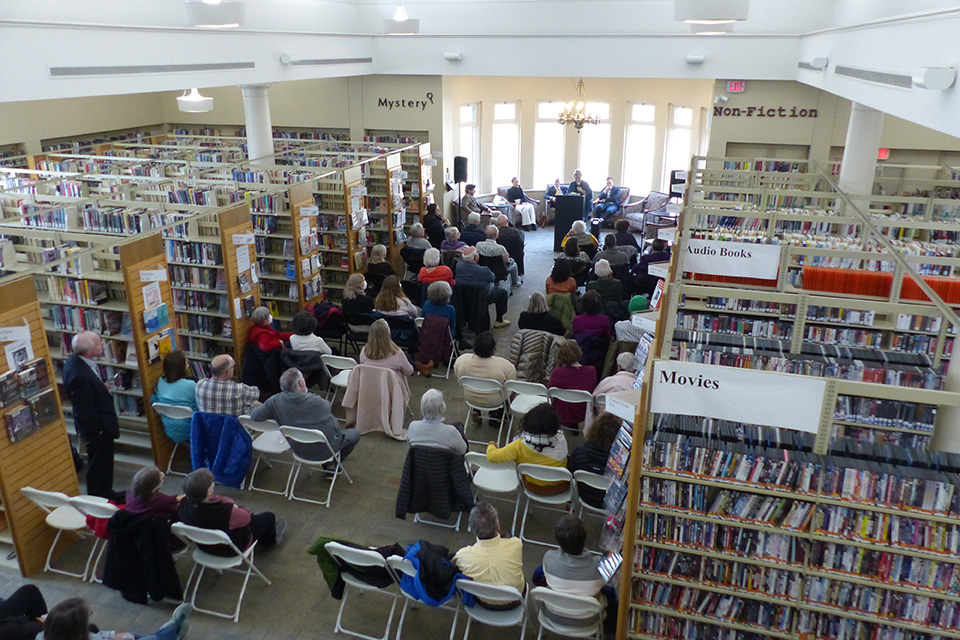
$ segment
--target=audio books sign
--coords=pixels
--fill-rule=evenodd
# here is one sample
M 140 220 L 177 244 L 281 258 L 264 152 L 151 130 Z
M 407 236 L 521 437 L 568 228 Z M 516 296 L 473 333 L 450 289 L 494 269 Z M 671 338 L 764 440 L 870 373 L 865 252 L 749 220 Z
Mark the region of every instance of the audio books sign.
M 826 388 L 826 380 L 791 375 L 694 363 L 670 361 L 658 361 L 654 363 L 651 400 L 651 412 L 698 416 L 791 429 L 813 433 L 818 431 Z
M 777 279 L 781 254 L 781 246 L 707 240 L 690 239 L 684 243 L 682 254 L 682 271 L 708 275 L 755 278 L 773 280 Z

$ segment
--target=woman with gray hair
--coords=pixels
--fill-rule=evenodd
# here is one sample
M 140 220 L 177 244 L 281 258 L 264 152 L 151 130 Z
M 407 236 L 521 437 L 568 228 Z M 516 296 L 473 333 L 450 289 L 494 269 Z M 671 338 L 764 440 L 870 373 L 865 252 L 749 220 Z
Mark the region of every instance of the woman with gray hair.
M 446 228 L 445 233 L 446 239 L 441 244 L 440 250 L 445 252 L 450 251 L 455 251 L 462 252 L 463 248 L 468 245 L 460 240 L 460 230 L 453 226 L 451 226 Z
M 442 391 L 435 389 L 430 389 L 423 394 L 420 404 L 422 420 L 411 422 L 408 429 L 408 441 L 411 446 L 424 446 L 450 450 L 461 455 L 465 454 L 467 450 L 467 443 L 462 431 L 462 424 L 456 423 L 449 425 L 443 422 L 446 406 Z
M 434 248 L 430 248 L 424 252 L 423 261 L 424 265 L 420 270 L 418 276 L 418 280 L 421 285 L 444 281 L 450 286 L 454 286 L 454 278 L 452 270 L 448 266 L 440 264 L 441 256 L 440 251 Z
M 615 303 L 619 303 L 622 295 L 622 283 L 613 276 L 613 271 L 609 262 L 605 259 L 600 259 L 594 266 L 594 271 L 598 278 L 597 280 L 587 283 L 587 291 L 596 291 L 604 302 L 610 301 Z
M 517 326 L 521 329 L 529 329 L 541 331 L 546 331 L 561 336 L 565 335 L 566 331 L 561 320 L 552 315 L 548 312 L 548 308 L 545 296 L 539 292 L 535 292 L 530 296 L 527 311 L 521 312 Z
M 569 238 L 576 238 L 578 242 L 580 249 L 586 252 L 590 255 L 594 254 L 600 245 L 597 240 L 587 229 L 586 223 L 581 220 L 577 220 L 572 223 L 571 227 L 561 244 L 562 248 L 566 244 Z
M 254 325 L 250 330 L 248 337 L 248 342 L 252 342 L 264 353 L 277 349 L 282 349 L 284 346 L 283 341 L 289 341 L 292 334 L 284 332 L 279 332 L 271 326 L 273 319 L 272 314 L 267 307 L 262 306 L 257 308 L 252 312 L 251 317 Z
M 407 246 L 413 249 L 421 249 L 425 250 L 433 247 L 425 237 L 425 231 L 424 227 L 419 221 L 409 226 L 409 237 L 406 242 Z

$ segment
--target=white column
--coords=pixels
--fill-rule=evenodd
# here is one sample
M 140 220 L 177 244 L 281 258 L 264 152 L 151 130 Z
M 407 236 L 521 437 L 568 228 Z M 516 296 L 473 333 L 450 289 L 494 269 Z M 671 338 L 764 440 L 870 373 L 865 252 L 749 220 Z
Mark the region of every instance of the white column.
M 274 154 L 272 138 L 272 127 L 268 91 L 268 85 L 240 85 L 243 97 L 248 149 L 248 157 L 252 160 Z M 255 161 L 251 164 L 272 164 L 272 161 Z
M 883 128 L 883 112 L 857 103 L 852 103 L 850 116 L 838 184 L 841 190 L 848 194 L 871 194 L 874 180 L 880 141 Z

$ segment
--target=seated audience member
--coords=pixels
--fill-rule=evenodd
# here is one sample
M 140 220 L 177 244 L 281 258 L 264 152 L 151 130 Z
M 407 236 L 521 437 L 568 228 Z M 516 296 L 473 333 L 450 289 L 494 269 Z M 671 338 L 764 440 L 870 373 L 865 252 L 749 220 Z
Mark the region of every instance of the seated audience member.
M 153 517 L 168 518 L 175 518 L 178 513 L 179 505 L 184 495 L 169 495 L 160 492 L 165 476 L 156 466 L 147 466 L 138 470 L 134 476 L 131 487 L 126 493 L 126 501 L 125 510 L 131 513 Z
M 491 332 L 481 332 L 474 341 L 474 353 L 461 354 L 454 363 L 454 372 L 458 379 L 467 376 L 493 379 L 503 384 L 509 380 L 513 380 L 517 378 L 516 368 L 509 360 L 495 355 L 496 345 L 496 340 Z M 464 398 L 476 407 L 495 407 L 503 402 L 503 396 L 494 391 L 488 392 L 477 392 L 464 390 Z M 479 416 L 475 416 L 475 420 L 480 421 Z
M 458 430 L 458 423 L 453 425 L 444 424 L 443 420 L 446 409 L 443 392 L 437 389 L 429 389 L 423 394 L 420 404 L 422 419 L 417 421 L 412 421 L 408 428 L 408 441 L 411 446 L 425 446 L 449 450 L 461 455 L 465 454 L 467 450 L 467 442 L 461 430 L 462 424 Z
M 416 318 L 419 314 L 419 310 L 405 295 L 396 276 L 388 276 L 384 281 L 380 291 L 375 301 L 374 310 L 386 315 L 395 316 L 407 316 L 411 318 Z
M 437 211 L 437 205 L 434 203 L 429 203 L 423 219 L 423 226 L 425 230 L 427 238 L 431 246 L 439 250 L 445 237 L 445 222 L 440 216 Z
M 486 238 L 485 231 L 480 225 L 481 221 L 481 217 L 479 213 L 469 213 L 467 220 L 467 224 L 463 229 L 461 235 L 461 239 L 466 245 L 475 246 L 478 242 L 482 242 Z
M 622 284 L 619 280 L 613 277 L 613 272 L 609 262 L 604 259 L 600 259 L 594 266 L 594 272 L 599 279 L 587 283 L 587 292 L 595 292 L 601 297 L 601 301 L 619 303 L 621 298 Z
M 505 289 L 495 286 L 495 275 L 489 268 L 478 264 L 479 255 L 475 247 L 469 247 L 464 249 L 462 260 L 456 264 L 456 279 L 460 286 L 483 288 L 487 293 L 487 304 L 495 304 L 496 320 L 492 327 L 499 328 L 508 326 L 510 322 L 504 319 L 507 308 L 509 294 Z
M 379 291 L 382 284 L 385 278 L 391 275 L 398 275 L 391 264 L 387 260 L 387 248 L 381 244 L 376 244 L 371 249 L 366 274 L 371 294 L 375 296 Z
M 254 542 L 266 547 L 270 547 L 280 543 L 287 526 L 283 518 L 277 519 L 272 512 L 254 514 L 247 509 L 239 506 L 231 499 L 214 494 L 214 475 L 208 468 L 200 468 L 187 475 L 183 482 L 184 498 L 180 503 L 179 514 L 181 522 L 195 527 L 224 531 L 241 552 L 246 550 Z M 216 555 L 229 556 L 233 553 L 227 548 L 216 548 L 204 549 Z
M 594 256 L 594 264 L 601 259 L 606 259 L 612 267 L 623 265 L 627 265 L 629 261 L 627 255 L 617 249 L 617 242 L 614 234 L 607 234 L 604 238 L 604 242 L 603 249 Z
M 175 609 L 169 621 L 158 630 L 149 636 L 139 636 L 129 632 L 103 631 L 91 632 L 89 617 L 91 613 L 90 608 L 86 601 L 80 598 L 72 597 L 61 602 L 51 609 L 44 620 L 42 633 L 36 635 L 36 640 L 133 640 L 137 637 L 141 640 L 182 640 L 187 637 L 190 626 L 188 619 L 193 610 L 192 604 L 184 602 Z M 9 640 L 5 635 L 3 640 Z
M 326 438 L 333 453 L 339 452 L 342 462 L 350 454 L 360 439 L 360 433 L 355 429 L 342 429 L 333 414 L 330 402 L 308 391 L 303 374 L 297 368 L 290 368 L 282 373 L 280 379 L 281 393 L 270 397 L 265 403 L 255 408 L 250 415 L 254 420 L 275 420 L 277 424 L 321 431 Z M 305 444 L 291 441 L 290 444 L 296 454 L 305 459 L 318 460 L 328 457 L 327 448 L 321 444 Z
M 557 364 L 547 383 L 547 388 L 578 389 L 592 393 L 597 385 L 597 375 L 596 370 L 593 366 L 581 365 L 579 361 L 582 355 L 582 351 L 575 340 L 567 340 L 558 348 L 555 360 Z M 559 400 L 554 401 L 560 422 L 564 426 L 574 428 L 585 419 L 586 406 L 581 403 L 569 403 Z
M 187 359 L 183 351 L 178 350 L 169 352 L 163 359 L 162 367 L 163 373 L 156 386 L 150 401 L 187 407 L 195 411 L 198 409 L 197 396 L 197 382 L 189 378 L 189 370 L 187 364 Z M 170 439 L 178 443 L 187 443 L 190 438 L 191 422 L 190 418 L 176 419 L 162 416 L 162 422 L 165 432 Z
M 480 214 L 486 212 L 497 211 L 487 205 L 476 200 L 476 185 L 472 184 L 467 184 L 464 188 L 464 192 L 460 200 L 460 221 L 462 222 L 464 218 L 464 214 L 467 214 L 467 220 L 469 225 L 469 214 L 474 213 L 478 214 L 477 223 L 479 224 L 480 218 Z
M 367 284 L 363 274 L 359 273 L 354 273 L 347 278 L 342 296 L 342 310 L 345 315 L 369 313 L 374 310 L 375 300 L 372 296 L 365 294 Z
M 555 261 L 550 275 L 547 279 L 545 288 L 547 296 L 554 293 L 572 294 L 577 291 L 577 281 L 571 276 L 570 261 L 560 258 Z
M 409 226 L 409 236 L 406 241 L 406 246 L 407 246 L 413 249 L 420 249 L 425 250 L 433 247 L 425 237 L 425 229 L 422 223 L 416 222 Z
M 632 389 L 636 376 L 636 357 L 633 352 L 625 352 L 619 354 L 616 360 L 618 369 L 617 373 L 607 377 L 600 381 L 594 391 L 594 396 L 626 390 Z
M 283 341 L 289 340 L 291 333 L 279 332 L 271 326 L 273 319 L 270 310 L 266 307 L 262 306 L 257 308 L 252 312 L 250 317 L 253 324 L 249 332 L 248 341 L 253 343 L 264 353 L 277 349 L 282 349 L 284 346 Z
M 657 263 L 671 260 L 671 253 L 664 241 L 658 238 L 652 241 L 651 246 L 651 252 L 639 256 L 637 264 L 632 267 L 631 272 L 634 276 L 634 289 L 635 293 L 650 295 L 656 287 L 658 279 L 657 277 L 648 275 L 648 268 L 651 263 Z
M 498 227 L 494 225 L 488 225 L 485 232 L 486 240 L 476 244 L 476 248 L 480 256 L 498 259 L 502 259 L 507 268 L 513 288 L 519 287 L 520 283 L 517 264 L 509 255 L 509 253 L 505 247 L 498 243 L 499 231 Z
M 291 321 L 291 327 L 293 330 L 290 340 L 291 349 L 296 350 L 315 351 L 326 355 L 334 353 L 322 338 L 314 334 L 316 328 L 318 323 L 316 317 L 308 311 L 301 311 L 294 315 Z
M 579 239 L 569 237 L 563 245 L 563 255 L 559 256 L 558 259 L 565 260 L 571 265 L 571 270 L 576 266 L 587 268 L 592 265 L 592 261 L 588 254 L 580 249 Z
M 237 416 L 248 413 L 258 400 L 260 392 L 259 388 L 232 381 L 236 367 L 232 356 L 225 354 L 221 354 L 214 357 L 210 364 L 211 377 L 199 381 L 196 388 L 198 411 Z
M 574 450 L 570 455 L 567 462 L 567 467 L 572 473 L 581 470 L 603 475 L 605 471 L 611 447 L 618 433 L 622 420 L 610 413 L 603 411 L 592 423 L 585 433 L 586 441 Z M 583 484 L 578 484 L 578 492 L 581 499 L 589 505 L 598 508 L 602 508 L 605 495 L 605 491 L 593 488 Z
M 602 218 L 605 222 L 606 220 L 620 211 L 621 196 L 621 192 L 620 188 L 614 185 L 612 177 L 607 177 L 604 189 L 599 193 L 595 202 L 593 211 L 594 217 Z
M 427 300 L 424 304 L 422 310 L 423 317 L 431 315 L 436 315 L 448 318 L 452 338 L 457 338 L 457 320 L 456 309 L 450 302 L 452 295 L 452 288 L 447 282 L 441 281 L 431 283 L 427 290 Z
M 630 232 L 630 224 L 628 220 L 624 219 L 616 220 L 615 227 L 615 238 L 617 246 L 633 246 L 639 253 L 640 247 L 633 233 Z
M 27 584 L 20 587 L 10 595 L 7 599 L 0 601 L 0 638 L 7 640 L 41 640 L 44 628 L 44 620 L 47 614 L 47 605 L 38 587 L 32 584 Z M 81 634 L 81 639 L 87 638 Z
M 361 351 L 359 363 L 378 366 L 393 370 L 403 378 L 413 375 L 414 368 L 407 356 L 391 339 L 390 327 L 384 319 L 378 319 L 371 326 L 367 342 Z
M 440 264 L 441 258 L 440 251 L 434 248 L 425 251 L 423 259 L 424 267 L 420 269 L 418 276 L 418 280 L 420 284 L 428 284 L 441 281 L 445 282 L 452 287 L 455 284 L 452 270 L 447 266 Z
M 617 614 L 617 602 L 616 591 L 606 583 L 599 570 L 599 564 L 602 558 L 591 554 L 585 550 L 586 534 L 582 521 L 575 515 L 565 515 L 556 523 L 554 531 L 559 548 L 548 550 L 544 555 L 542 566 L 535 571 L 532 580 L 535 586 L 546 586 L 555 591 L 569 594 L 596 598 L 606 610 L 606 619 L 605 626 L 615 623 Z M 584 621 L 546 606 L 543 613 L 555 623 L 575 626 Z
M 563 324 L 560 320 L 549 313 L 546 300 L 543 294 L 539 292 L 535 292 L 530 296 L 527 310 L 521 313 L 518 322 L 518 329 L 530 329 L 549 332 L 561 336 L 566 334 Z
M 474 506 L 469 517 L 470 530 L 477 536 L 476 544 L 462 548 L 454 555 L 453 562 L 463 574 L 475 581 L 487 584 L 514 587 L 523 594 L 527 588 L 522 565 L 522 543 L 519 538 L 505 537 L 501 534 L 497 511 L 490 503 L 481 501 Z M 486 608 L 503 610 L 515 608 L 520 605 L 520 601 L 512 602 L 491 602 L 478 599 L 478 604 Z
M 576 195 L 578 194 L 583 196 L 583 218 L 585 219 L 589 216 L 592 209 L 593 192 L 590 186 L 586 181 L 582 179 L 582 172 L 578 169 L 574 171 L 573 179 L 568 187 L 568 195 Z
M 586 223 L 581 220 L 575 220 L 561 244 L 562 248 L 572 239 L 576 239 L 581 250 L 593 252 L 597 249 L 599 245 L 596 238 L 587 230 Z
M 445 231 L 446 238 L 442 243 L 440 248 L 442 252 L 453 251 L 461 252 L 467 245 L 460 240 L 460 230 L 453 226 L 449 226 Z
M 535 206 L 536 201 L 528 197 L 523 190 L 517 177 L 513 177 L 511 181 L 512 186 L 507 190 L 506 199 L 515 206 L 516 213 L 519 219 L 514 219 L 514 224 L 528 230 L 536 230 Z
M 645 332 L 641 329 L 633 324 L 631 318 L 626 320 L 619 321 L 614 324 L 615 339 L 622 342 L 627 342 L 638 343 Z M 648 307 L 648 301 L 646 297 L 641 295 L 637 295 L 632 297 L 628 306 L 628 310 L 630 314 L 646 311 Z
M 602 299 L 599 293 L 593 289 L 583 295 L 582 302 L 583 314 L 579 315 L 574 318 L 571 330 L 573 334 L 582 333 L 591 333 L 600 335 L 607 339 L 611 338 L 611 323 L 609 317 L 603 314 Z
M 486 453 L 488 461 L 496 463 L 513 461 L 518 464 L 527 463 L 556 467 L 565 467 L 568 453 L 568 446 L 555 410 L 550 404 L 539 404 L 530 410 L 522 419 L 520 433 L 514 441 L 499 449 L 494 441 L 488 443 Z M 554 495 L 568 489 L 568 482 L 554 482 L 546 483 L 524 476 L 524 484 L 529 490 L 540 495 Z
M 521 230 L 510 226 L 509 221 L 506 215 L 501 214 L 495 220 L 498 230 L 497 242 L 507 250 L 509 256 L 517 265 L 519 274 L 521 281 L 524 274 L 524 255 L 525 239 L 524 234 Z

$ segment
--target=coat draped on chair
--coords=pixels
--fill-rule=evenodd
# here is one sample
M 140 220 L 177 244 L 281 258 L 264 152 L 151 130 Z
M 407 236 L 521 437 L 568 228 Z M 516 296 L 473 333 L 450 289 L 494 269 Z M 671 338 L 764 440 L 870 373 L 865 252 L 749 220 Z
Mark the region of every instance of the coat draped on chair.
M 351 370 L 346 391 L 342 403 L 346 410 L 346 427 L 356 427 L 361 434 L 380 431 L 395 439 L 404 441 L 408 438 L 404 427 L 405 412 L 410 399 L 410 391 L 406 380 L 393 370 L 374 365 L 361 364 Z

